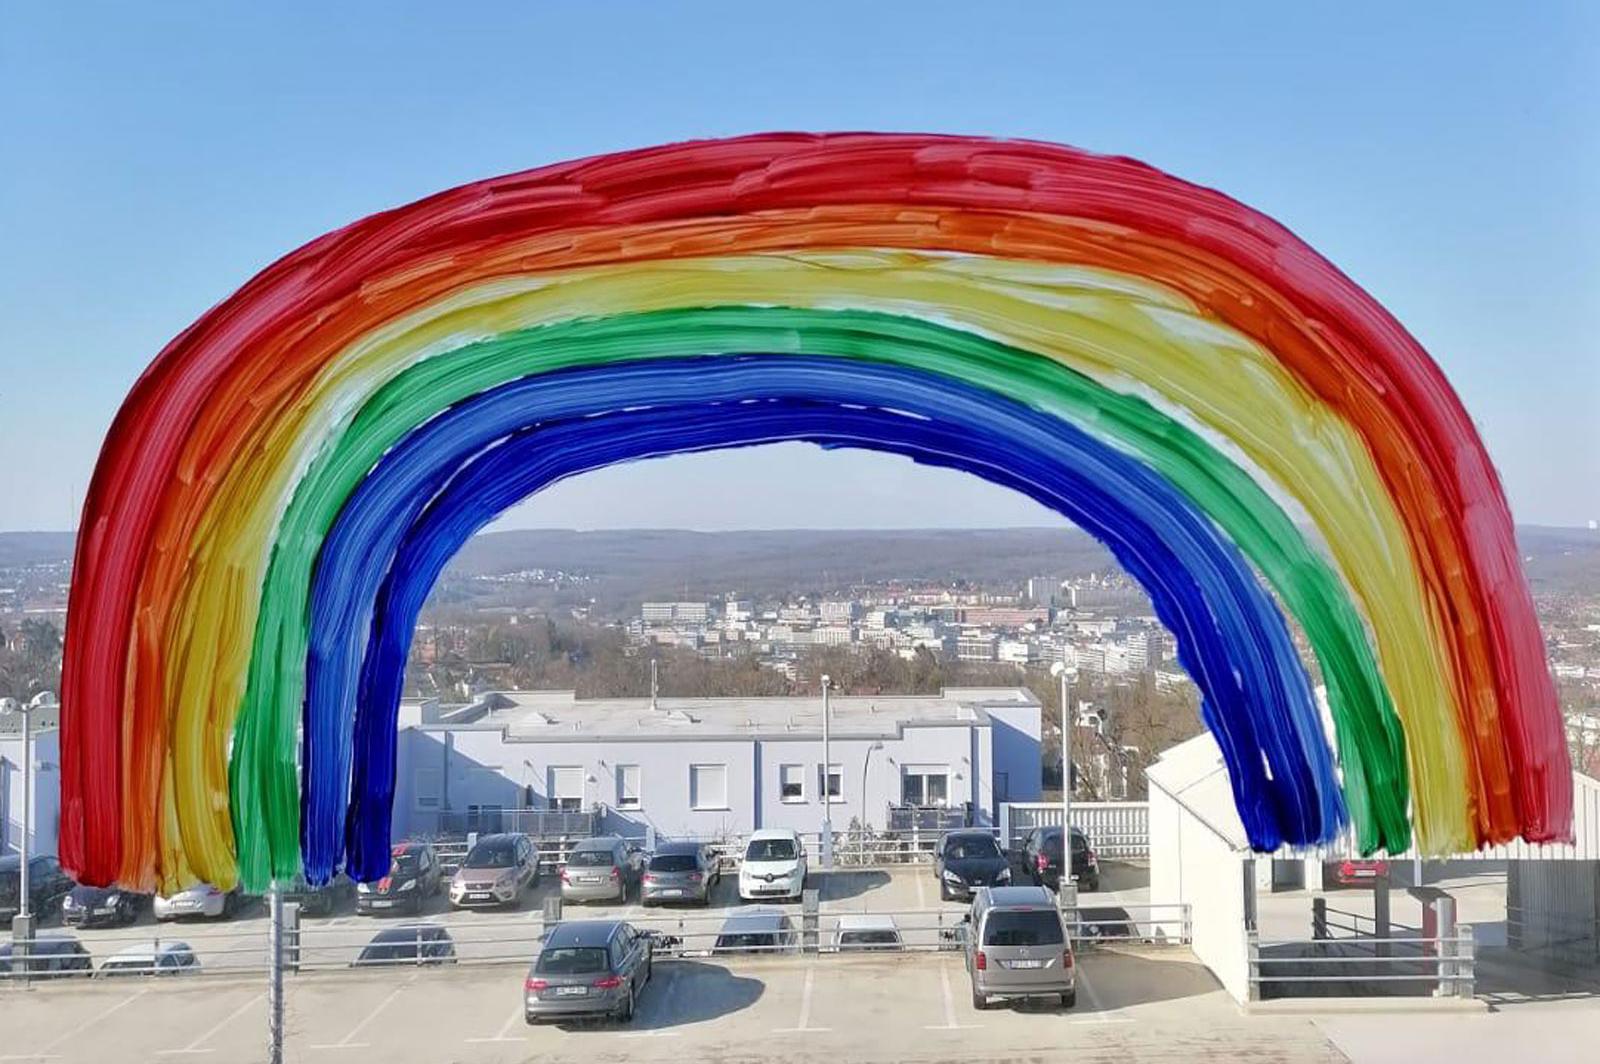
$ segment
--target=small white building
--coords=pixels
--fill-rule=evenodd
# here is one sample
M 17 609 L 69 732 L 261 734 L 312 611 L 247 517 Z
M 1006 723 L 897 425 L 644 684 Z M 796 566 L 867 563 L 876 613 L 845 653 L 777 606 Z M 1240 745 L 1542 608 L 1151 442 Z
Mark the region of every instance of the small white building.
M 35 732 L 32 745 L 34 768 L 32 783 L 32 829 L 30 835 L 30 852 L 34 854 L 52 854 L 56 853 L 59 816 L 59 731 L 53 727 Z M 24 828 L 23 747 L 19 724 L 16 730 L 0 735 L 0 854 L 19 853 Z
M 631 835 L 716 836 L 776 826 L 815 832 L 822 822 L 823 769 L 820 697 L 577 700 L 571 691 L 497 693 L 463 708 L 411 701 L 401 706 L 394 826 L 396 835 L 436 833 L 469 821 L 488 831 L 507 812 L 528 809 L 597 812 L 603 829 Z M 882 829 L 893 806 L 937 806 L 963 810 L 973 823 L 995 823 L 998 802 L 1036 800 L 1040 795 L 1040 705 L 1030 692 L 1015 688 L 961 688 L 930 696 L 849 696 L 830 699 L 831 821 L 841 831 L 854 819 Z

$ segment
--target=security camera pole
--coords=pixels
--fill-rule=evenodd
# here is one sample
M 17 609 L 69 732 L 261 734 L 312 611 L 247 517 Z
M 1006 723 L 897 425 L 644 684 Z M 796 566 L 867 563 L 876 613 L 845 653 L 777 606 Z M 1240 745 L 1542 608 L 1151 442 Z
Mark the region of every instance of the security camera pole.
M 833 847 L 831 817 L 831 804 L 832 800 L 830 784 L 831 771 L 830 720 L 830 695 L 831 677 L 825 673 L 821 676 L 822 704 L 822 732 L 823 760 L 821 785 L 823 809 L 822 834 L 820 845 L 822 864 L 825 869 L 831 869 L 833 864 Z

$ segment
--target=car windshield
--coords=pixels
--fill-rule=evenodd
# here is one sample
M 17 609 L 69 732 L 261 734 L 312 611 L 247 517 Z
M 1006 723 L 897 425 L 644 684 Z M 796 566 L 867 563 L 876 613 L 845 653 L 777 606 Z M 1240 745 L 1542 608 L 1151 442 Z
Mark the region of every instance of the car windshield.
M 1063 943 L 1064 937 L 1060 918 L 1052 911 L 1039 909 L 1035 910 L 999 910 L 991 911 L 985 924 L 983 944 L 996 947 L 1057 945 Z
M 778 839 L 759 839 L 751 840 L 745 854 L 745 861 L 771 861 L 792 860 L 796 858 L 798 852 L 792 839 L 776 838 Z
M 896 931 L 885 929 L 841 932 L 840 943 L 845 946 L 898 945 L 900 941 L 900 937 Z
M 770 948 L 777 945 L 777 936 L 772 933 L 753 933 L 726 934 L 718 936 L 715 946 L 716 950 L 755 949 Z
M 660 872 L 683 872 L 696 870 L 698 866 L 695 854 L 661 854 L 655 856 L 651 859 L 649 867 L 651 871 Z
M 403 852 L 395 855 L 391 863 L 390 876 L 411 876 L 416 875 L 420 867 L 420 858 L 415 852 Z
M 614 864 L 613 853 L 608 850 L 575 850 L 569 856 L 567 864 L 576 867 L 608 867 Z
M 156 962 L 152 957 L 144 958 L 114 958 L 107 961 L 99 968 L 100 975 L 135 974 L 148 973 L 154 971 Z
M 957 859 L 975 859 L 998 858 L 1002 856 L 995 840 L 987 836 L 951 839 L 946 848 L 946 858 Z
M 600 947 L 552 947 L 544 950 L 539 956 L 535 970 L 542 974 L 567 975 L 578 975 L 605 972 L 609 970 L 607 949 Z
M 511 839 L 494 839 L 481 841 L 473 847 L 464 862 L 463 867 L 477 869 L 507 868 L 515 865 L 515 846 Z
M 364 948 L 358 960 L 364 962 L 378 962 L 408 959 L 415 959 L 418 955 L 418 944 L 415 940 L 406 942 L 376 943 Z

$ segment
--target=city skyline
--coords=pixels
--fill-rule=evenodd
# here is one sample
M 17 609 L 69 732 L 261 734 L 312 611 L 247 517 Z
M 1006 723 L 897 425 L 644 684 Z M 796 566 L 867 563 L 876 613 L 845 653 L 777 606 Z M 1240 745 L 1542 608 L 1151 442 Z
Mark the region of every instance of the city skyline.
M 1422 13 L 1237 15 L 1251 30 L 1208 15 L 1067 11 L 1029 17 L 1035 29 L 1022 44 L 1004 17 L 978 25 L 950 10 L 925 14 L 913 49 L 897 35 L 908 14 L 887 7 L 851 14 L 852 39 L 830 39 L 825 17 L 788 27 L 737 9 L 693 26 L 657 12 L 638 12 L 633 33 L 606 40 L 613 64 L 634 71 L 631 90 L 597 72 L 583 48 L 541 47 L 593 33 L 569 14 L 507 10 L 465 26 L 421 28 L 356 12 L 308 37 L 294 11 L 235 12 L 226 22 L 110 12 L 92 21 L 49 10 L 20 14 L 0 48 L 14 161 L 0 176 L 0 225 L 11 252 L 0 263 L 0 312 L 8 323 L 0 445 L 14 459 L 0 473 L 3 530 L 71 528 L 111 416 L 141 368 L 190 321 L 276 257 L 329 229 L 472 178 L 643 144 L 772 128 L 926 129 L 1048 139 L 1137 156 L 1269 212 L 1320 249 L 1394 312 L 1438 360 L 1482 431 L 1519 523 L 1580 527 L 1600 517 L 1600 449 L 1591 422 L 1600 394 L 1600 268 L 1593 189 L 1600 187 L 1591 9 L 1552 9 L 1530 16 L 1481 4 L 1441 20 Z M 618 466 L 562 484 L 510 513 L 495 527 L 886 528 L 1059 525 L 1054 514 L 1005 490 L 887 456 L 783 446 Z M 777 53 L 757 46 L 780 28 L 795 47 Z M 538 63 L 491 62 L 518 57 L 537 48 Z M 968 71 L 974 53 L 997 58 Z M 1116 47 L 1137 32 L 1139 50 Z

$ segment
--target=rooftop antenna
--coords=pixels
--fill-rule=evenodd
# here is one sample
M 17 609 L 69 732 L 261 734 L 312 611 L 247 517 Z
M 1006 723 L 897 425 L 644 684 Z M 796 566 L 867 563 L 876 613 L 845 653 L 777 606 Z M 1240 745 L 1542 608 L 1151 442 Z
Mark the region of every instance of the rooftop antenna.
M 653 712 L 658 709 L 658 666 L 657 661 L 653 656 L 650 662 L 650 707 Z

